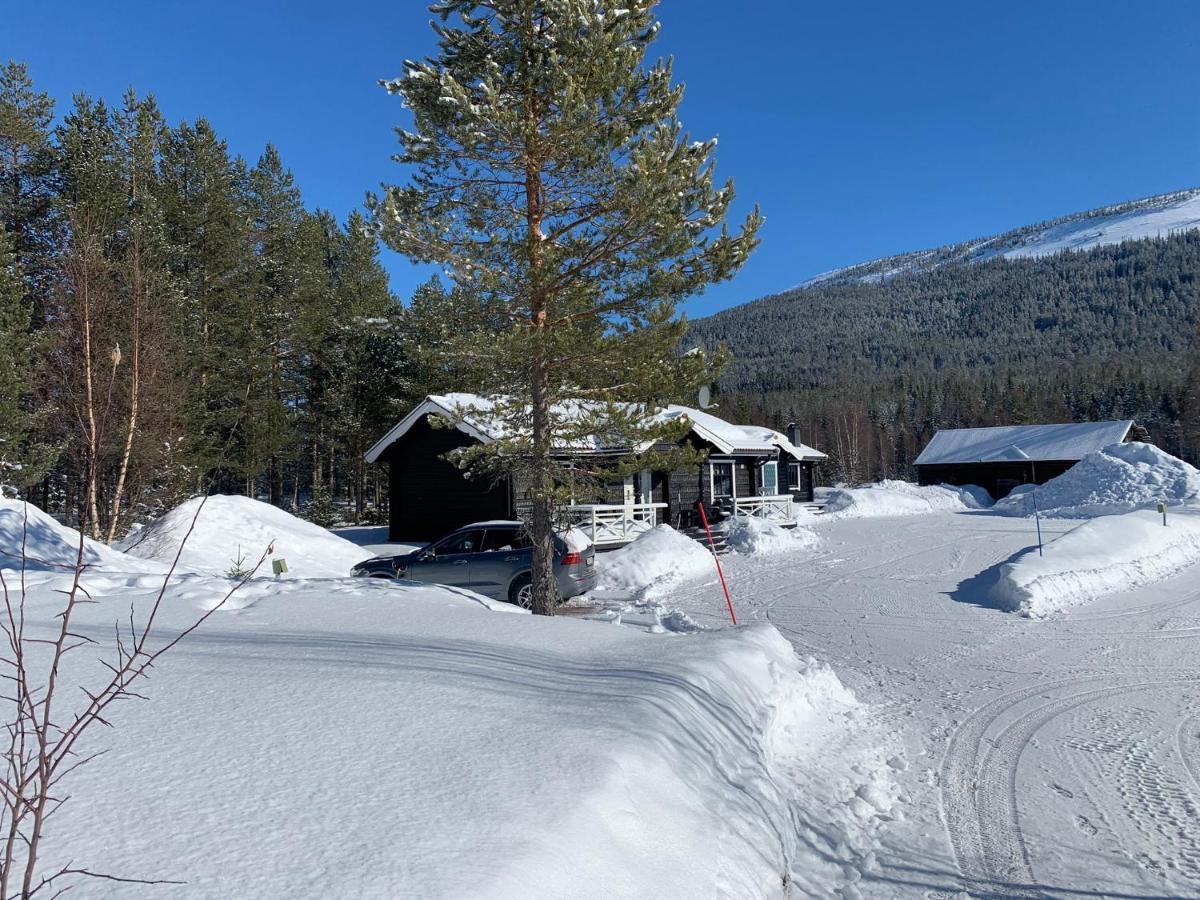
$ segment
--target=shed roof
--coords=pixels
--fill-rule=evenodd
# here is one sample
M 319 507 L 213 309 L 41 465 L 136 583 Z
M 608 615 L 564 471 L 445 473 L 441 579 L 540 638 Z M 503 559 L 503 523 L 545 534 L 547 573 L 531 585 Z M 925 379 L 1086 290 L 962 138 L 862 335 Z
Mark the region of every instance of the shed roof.
M 376 462 L 387 448 L 427 415 L 438 415 L 454 423 L 459 430 L 484 443 L 490 443 L 505 437 L 506 423 L 494 413 L 496 401 L 475 394 L 452 393 L 443 395 L 429 395 L 366 453 L 367 462 Z M 826 458 L 825 454 L 803 444 L 793 444 L 781 433 L 765 427 L 735 425 L 704 411 L 677 405 L 670 405 L 655 415 L 664 421 L 674 421 L 681 417 L 687 419 L 696 435 L 726 453 L 769 453 L 778 449 L 796 459 L 818 461 Z M 597 434 L 554 449 L 563 453 L 626 453 L 631 448 L 614 446 Z M 586 401 L 573 401 L 558 406 L 556 411 L 560 416 L 583 415 L 590 403 Z
M 1133 425 L 1131 420 L 1080 423 L 1007 426 L 939 430 L 915 461 L 915 465 L 958 464 L 1028 460 L 1037 461 L 1077 461 L 1087 454 L 1125 439 Z

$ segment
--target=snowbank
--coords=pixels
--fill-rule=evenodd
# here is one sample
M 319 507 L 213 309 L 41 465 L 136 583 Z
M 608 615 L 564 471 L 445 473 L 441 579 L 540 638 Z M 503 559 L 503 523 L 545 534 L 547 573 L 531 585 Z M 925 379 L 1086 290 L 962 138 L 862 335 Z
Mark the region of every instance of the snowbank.
M 182 880 L 188 898 L 448 896 L 611 898 L 778 897 L 788 881 L 797 896 L 833 896 L 848 888 L 877 848 L 874 835 L 897 803 L 887 745 L 869 713 L 827 667 L 799 659 L 775 628 L 763 625 L 670 638 L 593 622 L 491 613 L 464 592 L 437 586 L 350 579 L 275 581 L 255 581 L 253 602 L 213 617 L 138 688 L 149 699 L 114 710 L 113 728 L 91 733 L 87 751 L 107 751 L 63 782 L 70 795 L 41 851 L 47 872 L 73 863 L 120 876 Z M 226 589 L 224 578 L 193 574 L 161 612 L 163 629 L 176 629 L 209 604 L 197 591 Z M 81 608 L 79 626 L 98 636 L 154 594 L 122 595 Z M 141 897 L 146 887 L 80 879 L 71 888 L 82 897 Z M 72 667 L 94 665 L 92 653 L 72 657 Z M 53 631 L 49 615 L 30 626 Z M 74 682 L 84 668 L 63 673 Z
M 1042 557 L 1035 548 L 1001 568 L 999 582 L 991 589 L 991 597 L 1003 607 L 1029 617 L 1042 617 L 1089 601 L 1104 594 L 1125 590 L 1172 576 L 1187 566 L 1200 562 L 1200 507 L 1192 505 L 1168 513 L 1168 527 L 1163 527 L 1160 513 L 1146 509 L 1121 515 L 1102 516 L 1082 524 L 1045 546 Z
M 821 541 L 808 527 L 798 526 L 789 530 L 761 518 L 739 516 L 726 519 L 719 527 L 726 535 L 728 546 L 738 554 L 757 556 L 794 552 L 814 546 Z
M 994 510 L 1005 515 L 1032 516 L 1034 495 L 1041 515 L 1053 518 L 1086 518 L 1124 513 L 1164 501 L 1176 504 L 1200 497 L 1200 471 L 1154 446 L 1137 441 L 1112 445 L 1084 456 L 1080 462 L 1063 474 L 1034 489 L 1017 491 L 996 503 Z
M 27 571 L 71 572 L 78 561 L 80 536 L 78 531 L 63 525 L 35 505 L 18 500 L 0 498 L 0 569 L 20 569 L 23 554 Z M 100 568 L 118 571 L 159 572 L 161 567 L 136 559 L 132 559 L 102 543 L 84 538 L 83 562 L 90 569 Z
M 244 496 L 214 495 L 189 500 L 159 519 L 129 534 L 117 547 L 129 555 L 168 564 L 173 561 L 182 541 L 187 537 L 179 566 L 181 570 L 226 576 L 234 567 L 252 568 L 273 541 L 275 559 L 286 559 L 290 575 L 301 577 L 346 577 L 354 564 L 372 556 L 371 552 L 271 505 Z M 258 571 L 260 575 L 272 575 L 269 558 Z
M 637 598 L 646 598 L 666 591 L 681 582 L 691 578 L 715 574 L 714 559 L 710 552 L 698 542 L 663 524 L 650 529 L 622 548 L 596 556 L 597 592 Z
M 885 480 L 878 483 L 856 488 L 835 488 L 826 492 L 826 514 L 840 518 L 881 517 L 916 515 L 942 511 L 957 511 L 987 508 L 991 503 L 991 498 L 983 488 L 972 486 L 961 487 L 948 485 L 922 486 L 899 480 Z

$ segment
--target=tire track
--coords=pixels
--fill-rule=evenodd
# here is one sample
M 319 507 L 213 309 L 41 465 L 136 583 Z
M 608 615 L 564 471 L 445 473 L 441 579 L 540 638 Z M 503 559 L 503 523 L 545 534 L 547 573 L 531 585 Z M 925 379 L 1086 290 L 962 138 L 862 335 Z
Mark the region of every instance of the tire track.
M 942 816 L 959 871 L 968 885 L 977 883 L 1004 890 L 1006 897 L 1044 897 L 1037 885 L 1028 848 L 1020 824 L 1017 803 L 1017 778 L 1021 756 L 1036 733 L 1056 718 L 1077 707 L 1104 699 L 1154 688 L 1200 684 L 1200 676 L 1094 688 L 1044 702 L 1004 725 L 990 741 L 985 740 L 988 729 L 1015 707 L 1048 691 L 1077 688 L 1112 676 L 1099 675 L 1065 679 L 1006 692 L 973 712 L 952 734 L 943 759 L 941 774 Z

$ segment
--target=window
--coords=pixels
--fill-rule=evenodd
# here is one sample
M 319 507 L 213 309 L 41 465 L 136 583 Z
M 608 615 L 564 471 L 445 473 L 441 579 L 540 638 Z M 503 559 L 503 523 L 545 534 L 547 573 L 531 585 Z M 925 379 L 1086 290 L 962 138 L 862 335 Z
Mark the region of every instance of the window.
M 801 465 L 797 462 L 793 462 L 788 464 L 789 478 L 789 487 L 794 490 L 800 490 L 802 486 Z
M 734 498 L 734 471 L 732 462 L 711 462 L 710 469 L 712 500 Z
M 511 551 L 530 547 L 530 542 L 522 529 L 512 527 L 510 528 L 488 528 L 484 537 L 480 552 L 490 552 Z
M 762 491 L 764 495 L 776 495 L 779 489 L 778 482 L 778 464 L 774 461 L 766 462 L 762 467 L 761 475 Z
M 479 531 L 471 531 L 451 536 L 433 547 L 435 556 L 442 556 L 477 552 L 480 545 L 483 533 Z

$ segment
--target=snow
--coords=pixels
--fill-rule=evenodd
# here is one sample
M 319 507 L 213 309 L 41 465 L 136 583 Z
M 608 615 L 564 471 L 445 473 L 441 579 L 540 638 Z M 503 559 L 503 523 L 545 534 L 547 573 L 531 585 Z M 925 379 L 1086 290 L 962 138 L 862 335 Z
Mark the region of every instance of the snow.
M 1117 443 L 1089 454 L 1066 472 L 1040 486 L 1015 492 L 995 504 L 995 511 L 1008 515 L 1033 516 L 1035 498 L 1040 515 L 1058 518 L 1086 518 L 1123 513 L 1161 501 L 1177 504 L 1200 497 L 1200 471 L 1152 445 L 1139 442 Z
M 271 545 L 275 549 L 257 573 L 261 576 L 271 576 L 271 559 L 286 559 L 289 577 L 313 578 L 346 576 L 356 563 L 371 557 L 371 552 L 269 504 L 246 497 L 231 495 L 214 495 L 187 501 L 164 516 L 133 532 L 116 545 L 128 555 L 169 565 L 174 559 L 185 536 L 192 530 L 179 561 L 183 571 L 225 575 L 235 568 L 240 557 L 244 568 L 252 568 Z
M 179 879 L 186 897 L 419 896 L 692 898 L 697 896 L 778 897 L 785 881 L 801 896 L 832 896 L 872 862 L 880 830 L 899 815 L 895 739 L 827 666 L 802 656 L 770 625 L 666 636 L 579 619 L 502 615 L 467 591 L 410 583 L 345 578 L 251 581 L 247 597 L 221 611 L 159 663 L 139 689 L 148 699 L 118 706 L 110 728 L 92 732 L 80 750 L 105 752 L 69 776 L 70 799 L 57 813 L 41 853 L 48 871 L 68 862 L 125 877 Z M 74 629 L 106 642 L 116 619 L 144 615 L 157 585 L 112 579 L 81 609 Z M 196 572 L 173 580 L 160 615 L 164 636 L 183 628 L 229 588 L 226 578 Z M 32 635 L 53 634 L 54 612 L 69 574 L 33 587 L 26 603 Z M 146 886 L 79 879 L 71 892 L 83 897 L 141 897 Z M 91 652 L 73 655 L 62 676 L 73 685 L 104 673 Z M 688 539 L 667 530 L 641 538 L 649 543 Z M 835 858 L 818 842 L 836 841 Z M 246 527 L 224 510 L 222 522 Z
M 915 461 L 915 465 L 923 465 L 1030 460 L 1079 460 L 1089 453 L 1123 440 L 1132 426 L 1132 421 L 1107 421 L 1099 422 L 989 427 L 939 430 Z
M 903 274 L 928 271 L 947 264 L 981 262 L 998 257 L 1008 258 L 1041 257 L 1069 251 L 1084 251 L 1125 241 L 1167 237 L 1200 228 L 1200 188 L 1149 197 L 1074 214 L 989 237 L 970 240 L 958 244 L 900 254 L 827 271 L 798 284 L 794 290 L 832 283 L 881 283 Z
M 922 486 L 898 480 L 885 480 L 880 482 L 853 488 L 834 488 L 824 492 L 826 507 L 825 519 L 837 518 L 886 517 L 918 515 L 939 511 L 981 509 L 990 504 L 990 497 L 984 489 L 974 486 L 954 486 L 948 485 Z
M 1043 556 L 1035 548 L 1001 567 L 999 578 L 990 595 L 1003 607 L 1031 618 L 1042 618 L 1091 601 L 1103 595 L 1163 580 L 1200 561 L 1200 506 L 1195 505 L 1170 511 L 1166 528 L 1161 515 L 1154 510 L 1141 510 L 1121 515 L 1105 515 L 1082 524 L 1045 546 Z
M 377 462 L 384 450 L 427 415 L 436 415 L 453 422 L 461 431 L 486 444 L 511 437 L 511 429 L 499 410 L 506 400 L 456 392 L 442 395 L 429 395 L 372 447 L 365 456 L 369 462 Z M 775 453 L 779 449 L 797 460 L 825 460 L 825 454 L 803 444 L 794 445 L 781 433 L 765 427 L 735 425 L 705 411 L 678 405 L 670 405 L 651 414 L 652 421 L 667 423 L 686 418 L 698 436 L 714 444 L 724 453 L 745 452 Z M 579 400 L 556 404 L 552 412 L 555 417 L 565 422 L 586 423 L 596 416 L 602 417 L 606 405 L 596 402 Z M 609 453 L 631 449 L 614 443 L 602 435 L 576 435 L 555 448 L 558 452 Z M 638 450 L 650 447 L 648 442 Z
M 768 555 L 780 553 L 798 553 L 820 543 L 820 538 L 809 527 L 799 526 L 789 529 L 761 518 L 739 516 L 727 519 L 719 526 L 726 534 L 727 544 L 734 552 L 744 555 Z
M 650 598 L 686 580 L 715 573 L 714 559 L 710 551 L 698 542 L 665 524 L 661 524 L 644 532 L 628 544 L 614 551 L 598 554 L 596 558 L 597 582 L 596 592 L 640 599 Z
M 78 531 L 63 525 L 34 505 L 17 500 L 0 497 L 0 569 L 17 570 L 22 569 L 22 556 L 26 571 L 52 572 L 72 570 L 79 558 L 80 536 Z M 130 558 L 100 542 L 87 538 L 83 542 L 83 563 L 90 568 L 102 567 L 130 572 L 161 572 L 162 568 L 154 564 Z
M 1175 201 L 1159 207 L 1152 206 L 1092 216 L 1047 227 L 1024 239 L 1019 246 L 1003 251 L 1004 258 L 1041 257 L 1067 251 L 1080 251 L 1130 240 L 1167 237 L 1173 234 L 1200 228 L 1200 192 L 1188 192 Z

